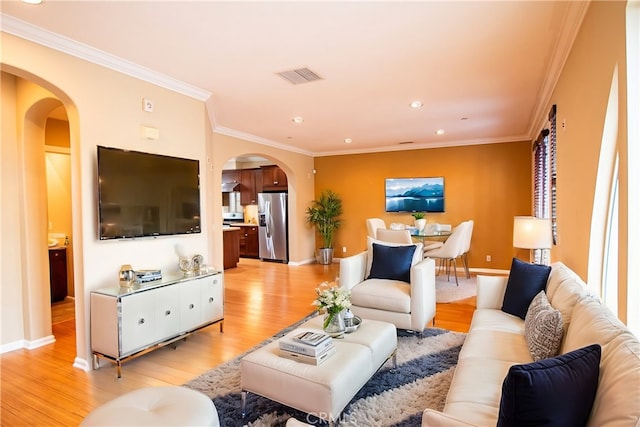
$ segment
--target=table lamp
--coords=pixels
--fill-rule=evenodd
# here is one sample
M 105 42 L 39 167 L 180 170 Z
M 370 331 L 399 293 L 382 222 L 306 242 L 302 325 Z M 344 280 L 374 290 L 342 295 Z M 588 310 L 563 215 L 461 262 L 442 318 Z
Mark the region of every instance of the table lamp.
M 529 216 L 516 216 L 514 219 L 513 246 L 519 248 L 530 249 L 530 262 L 534 262 L 534 250 L 541 249 L 550 249 L 552 244 L 551 219 L 538 218 Z

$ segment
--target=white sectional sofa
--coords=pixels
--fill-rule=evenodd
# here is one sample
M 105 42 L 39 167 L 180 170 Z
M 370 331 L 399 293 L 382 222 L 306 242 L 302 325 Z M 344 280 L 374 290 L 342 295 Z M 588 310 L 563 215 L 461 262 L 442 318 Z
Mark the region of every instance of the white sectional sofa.
M 552 307 L 561 312 L 563 333 L 559 351 L 561 357 L 569 357 L 568 353 L 592 344 L 599 344 L 601 348 L 600 362 L 595 362 L 597 386 L 587 425 L 592 426 L 640 426 L 640 341 L 601 302 L 598 298 L 590 294 L 584 282 L 572 271 L 560 262 L 552 266 L 546 289 L 546 295 Z M 477 309 L 474 314 L 468 335 L 463 346 L 443 411 L 425 410 L 422 421 L 423 426 L 479 426 L 514 425 L 499 420 L 503 395 L 503 384 L 512 366 L 534 363 L 525 336 L 525 320 L 501 310 L 507 282 L 507 277 L 479 277 L 478 282 Z M 554 419 L 557 408 L 576 399 L 572 394 L 573 389 L 555 402 L 556 409 L 547 414 L 551 421 L 543 425 L 561 425 Z M 555 361 L 557 358 L 545 358 L 541 362 Z M 523 409 L 514 405 L 509 409 L 518 411 Z M 572 375 L 582 375 L 580 369 Z

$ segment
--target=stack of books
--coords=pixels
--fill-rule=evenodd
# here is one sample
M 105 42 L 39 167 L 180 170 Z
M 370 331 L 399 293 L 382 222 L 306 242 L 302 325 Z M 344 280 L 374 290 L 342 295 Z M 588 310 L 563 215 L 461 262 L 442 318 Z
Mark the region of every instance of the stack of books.
M 161 280 L 162 278 L 161 270 L 135 270 L 136 280 L 140 283 L 145 283 L 150 281 Z
M 279 350 L 280 356 L 292 360 L 313 365 L 319 365 L 329 358 L 336 350 L 332 339 L 329 335 L 315 331 L 303 331 L 295 335 L 289 337 L 285 337 L 279 340 Z

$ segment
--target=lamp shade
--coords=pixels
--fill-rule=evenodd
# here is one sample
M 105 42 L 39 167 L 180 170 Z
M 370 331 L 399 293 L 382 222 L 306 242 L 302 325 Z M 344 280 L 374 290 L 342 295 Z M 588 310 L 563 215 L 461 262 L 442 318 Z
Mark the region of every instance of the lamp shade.
M 514 219 L 513 246 L 518 248 L 533 249 L 548 249 L 552 247 L 551 219 L 538 218 L 529 216 L 516 216 Z

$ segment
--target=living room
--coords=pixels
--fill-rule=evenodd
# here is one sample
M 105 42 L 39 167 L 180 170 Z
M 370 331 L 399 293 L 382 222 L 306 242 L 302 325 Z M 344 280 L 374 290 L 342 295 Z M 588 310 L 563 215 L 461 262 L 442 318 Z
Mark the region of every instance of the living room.
M 67 108 L 71 133 L 71 166 L 78 179 L 72 183 L 75 248 L 79 254 L 74 272 L 80 297 L 75 305 L 78 313 L 76 367 L 89 369 L 90 350 L 88 294 L 114 279 L 121 264 L 172 266 L 176 263 L 173 238 L 151 242 L 103 244 L 95 239 L 95 145 L 116 145 L 196 158 L 206 165 L 205 189 L 220 188 L 222 167 L 228 159 L 245 154 L 259 154 L 279 164 L 287 173 L 290 183 L 291 227 L 290 231 L 292 267 L 311 261 L 316 247 L 313 230 L 304 223 L 304 209 L 326 187 L 339 193 L 345 201 L 345 222 L 336 239 L 337 255 L 352 254 L 364 248 L 365 237 L 364 218 L 381 215 L 389 222 L 410 222 L 410 215 L 384 215 L 383 178 L 402 176 L 444 176 L 448 195 L 446 213 L 428 216 L 429 221 L 455 224 L 473 217 L 477 222 L 470 262 L 476 270 L 507 270 L 512 256 L 526 257 L 526 252 L 515 251 L 511 244 L 512 216 L 531 213 L 530 140 L 471 146 L 323 156 L 312 156 L 211 131 L 212 125 L 205 103 L 3 32 L 2 37 L 3 103 L 3 107 L 2 206 L 2 346 L 19 342 L 35 347 L 52 335 L 47 297 L 41 298 L 42 283 L 48 276 L 43 250 L 48 225 L 38 214 L 44 207 L 34 197 L 42 191 L 36 183 L 25 192 L 28 209 L 23 211 L 13 184 L 23 177 L 22 164 L 39 164 L 39 151 L 21 153 L 22 146 L 8 144 L 20 132 L 34 131 L 28 126 L 16 125 L 16 117 L 26 117 L 28 108 L 42 100 L 59 99 Z M 620 162 L 620 236 L 630 236 L 637 227 L 629 213 L 634 177 L 630 164 L 633 157 L 632 124 L 626 117 L 632 110 L 627 106 L 628 92 L 625 41 L 625 2 L 595 3 L 591 4 L 557 82 L 553 82 L 553 93 L 545 111 L 555 104 L 566 127 L 558 133 L 558 226 L 560 239 L 551 252 L 552 260 L 561 260 L 585 279 L 592 277 L 594 237 L 592 212 L 599 195 L 596 188 L 601 147 L 613 81 L 617 82 L 617 144 Z M 207 203 L 202 212 L 207 224 L 214 224 L 201 235 L 178 240 L 193 253 L 202 253 L 215 268 L 222 265 L 222 235 L 216 224 L 222 224 L 217 192 L 205 190 Z M 637 274 L 630 237 L 619 238 L 618 317 L 629 324 L 633 323 L 632 300 L 636 292 L 628 286 Z M 163 139 L 151 142 L 138 136 L 140 125 L 149 121 L 139 107 L 139 100 L 145 96 L 154 99 L 158 108 L 152 125 L 161 128 Z M 30 94 L 16 100 L 11 88 L 25 88 Z M 49 93 L 33 90 L 33 83 L 45 88 Z M 27 218 L 28 229 L 15 226 Z M 198 144 L 186 144 L 181 141 L 203 141 Z M 134 144 L 120 143 L 133 138 Z

